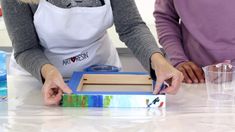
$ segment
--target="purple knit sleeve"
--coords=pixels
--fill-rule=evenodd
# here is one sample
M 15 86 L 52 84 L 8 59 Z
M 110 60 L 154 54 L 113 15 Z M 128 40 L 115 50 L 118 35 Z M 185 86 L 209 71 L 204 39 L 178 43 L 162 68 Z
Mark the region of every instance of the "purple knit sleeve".
M 182 35 L 180 26 L 179 21 L 180 19 L 174 7 L 173 1 L 171 0 L 156 0 L 155 5 L 155 9 L 154 14 L 157 31 L 159 42 L 163 47 L 169 60 L 171 61 L 172 65 L 176 66 L 180 63 L 186 61 L 188 61 L 188 59 L 185 54 L 183 49 L 182 42 Z

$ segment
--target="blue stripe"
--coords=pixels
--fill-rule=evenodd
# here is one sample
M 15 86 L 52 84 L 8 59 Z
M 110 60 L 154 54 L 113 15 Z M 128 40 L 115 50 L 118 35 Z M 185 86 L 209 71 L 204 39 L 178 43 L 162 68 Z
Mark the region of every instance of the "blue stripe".
M 126 75 L 124 74 L 137 75 L 150 75 L 146 72 L 75 72 L 72 74 L 79 74 L 77 73 L 81 74 L 79 73 L 86 74 L 119 74 L 124 75 L 122 74 Z
M 101 95 L 153 95 L 153 92 L 76 92 L 76 94 L 80 95 L 84 95 L 82 94 L 87 95 L 95 95 L 93 94 L 98 95 L 96 94 Z

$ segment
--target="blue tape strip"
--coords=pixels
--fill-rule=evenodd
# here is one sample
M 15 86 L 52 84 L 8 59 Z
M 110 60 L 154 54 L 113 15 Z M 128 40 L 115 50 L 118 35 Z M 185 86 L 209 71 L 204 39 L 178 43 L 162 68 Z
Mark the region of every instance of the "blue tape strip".
M 89 67 L 84 69 L 84 71 L 89 72 L 119 72 L 120 70 L 121 69 L 115 66 L 107 65 L 93 65 Z
M 71 78 L 68 83 L 68 85 L 71 89 L 73 93 L 77 93 L 77 88 L 79 84 L 82 79 L 84 72 L 74 72 Z

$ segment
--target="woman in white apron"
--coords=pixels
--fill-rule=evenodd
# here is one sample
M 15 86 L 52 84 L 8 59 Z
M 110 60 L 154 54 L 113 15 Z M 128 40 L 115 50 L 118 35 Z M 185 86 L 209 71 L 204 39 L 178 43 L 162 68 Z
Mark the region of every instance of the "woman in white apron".
M 103 64 L 112 65 L 121 68 L 121 64 L 116 50 L 109 38 L 106 30 L 113 25 L 113 15 L 110 0 L 104 0 L 104 5 L 96 7 L 85 7 L 61 8 L 56 6 L 45 0 L 40 0 L 36 11 L 33 16 L 33 22 L 40 44 L 43 48 L 43 53 L 49 61 L 49 63 L 45 63 L 40 69 L 41 76 L 44 81 L 43 89 L 44 100 L 47 105 L 58 104 L 61 98 L 62 92 L 71 93 L 71 91 L 63 81 L 63 77 L 70 77 L 73 71 L 80 71 L 94 64 Z M 166 89 L 164 92 L 171 93 L 175 93 L 179 87 L 180 82 L 182 81 L 182 75 L 169 64 L 165 60 L 160 53 L 155 53 L 150 57 L 152 63 L 152 67 L 158 76 L 157 84 L 155 93 L 157 93 L 160 86 L 165 79 L 173 78 L 172 86 Z M 17 64 L 13 54 L 10 63 L 10 74 L 30 74 Z

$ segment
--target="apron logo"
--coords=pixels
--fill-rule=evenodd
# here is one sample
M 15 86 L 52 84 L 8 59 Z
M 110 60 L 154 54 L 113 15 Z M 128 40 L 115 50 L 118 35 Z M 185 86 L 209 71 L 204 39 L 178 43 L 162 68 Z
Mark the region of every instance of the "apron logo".
M 65 66 L 76 62 L 84 60 L 89 58 L 88 53 L 89 52 L 84 52 L 86 53 L 77 54 L 79 55 L 66 59 L 63 60 L 63 65 Z
M 72 57 L 71 60 L 73 62 L 75 62 L 76 58 L 77 57 Z

